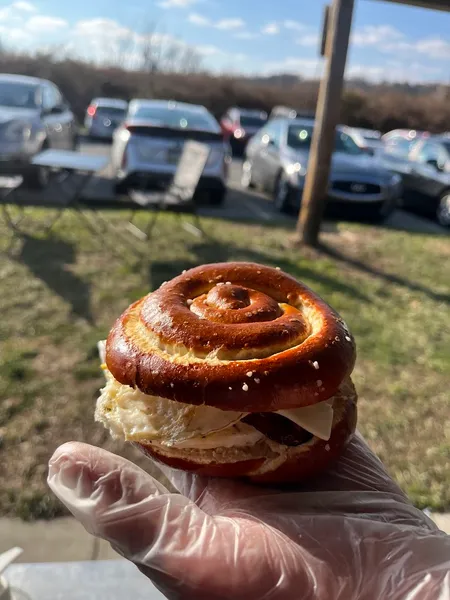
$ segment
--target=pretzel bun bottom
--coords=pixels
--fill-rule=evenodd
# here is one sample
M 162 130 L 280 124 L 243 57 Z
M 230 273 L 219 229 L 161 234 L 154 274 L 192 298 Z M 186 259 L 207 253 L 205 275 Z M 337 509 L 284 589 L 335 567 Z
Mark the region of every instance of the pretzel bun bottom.
M 330 439 L 325 441 L 315 436 L 307 443 L 294 447 L 290 447 L 268 441 L 259 443 L 252 447 L 237 449 L 234 455 L 224 450 L 222 460 L 217 450 L 202 451 L 198 452 L 186 449 L 164 448 L 152 444 L 134 443 L 134 445 L 151 458 L 165 465 L 204 476 L 232 478 L 244 478 L 256 483 L 267 484 L 278 484 L 297 483 L 317 475 L 331 466 L 339 457 L 350 440 L 355 430 L 357 418 L 357 398 L 355 389 L 349 377 L 341 386 L 333 401 L 334 417 Z

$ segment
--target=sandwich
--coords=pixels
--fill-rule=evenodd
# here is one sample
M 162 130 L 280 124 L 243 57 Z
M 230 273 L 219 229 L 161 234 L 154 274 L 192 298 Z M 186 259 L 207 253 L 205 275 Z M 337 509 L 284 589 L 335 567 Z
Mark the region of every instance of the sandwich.
M 207 476 L 242 477 L 261 483 L 281 483 L 298 482 L 320 473 L 339 457 L 355 430 L 357 414 L 357 394 L 350 378 L 356 355 L 354 339 L 342 318 L 307 286 L 278 269 L 252 263 L 231 262 L 203 265 L 184 272 L 127 308 L 114 325 L 105 343 L 101 343 L 101 352 L 106 381 L 97 402 L 95 418 L 109 430 L 112 436 L 132 443 L 149 456 L 169 466 Z

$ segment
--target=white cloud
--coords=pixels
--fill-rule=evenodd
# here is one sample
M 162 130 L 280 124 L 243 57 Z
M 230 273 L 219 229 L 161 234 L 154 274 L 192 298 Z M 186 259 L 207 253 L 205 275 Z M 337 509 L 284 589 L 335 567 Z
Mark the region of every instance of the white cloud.
M 134 33 L 128 28 L 121 25 L 112 19 L 106 18 L 94 18 L 92 19 L 78 21 L 75 25 L 73 32 L 74 36 L 85 37 L 83 36 L 92 37 L 98 36 L 99 38 L 103 38 L 107 37 L 113 39 L 125 39 Z
M 13 44 L 21 45 L 30 43 L 32 40 L 32 36 L 21 28 L 17 27 L 12 27 L 0 25 L 0 33 L 2 41 Z
M 236 30 L 245 27 L 245 22 L 240 18 L 236 18 L 222 19 L 216 22 L 213 22 L 208 18 L 204 16 L 197 13 L 191 13 L 188 18 L 188 20 L 191 24 L 202 27 L 212 26 L 213 27 L 222 30 Z
M 306 77 L 319 77 L 321 72 L 322 65 L 317 58 L 309 58 L 287 57 L 280 61 L 269 61 L 263 65 L 263 72 L 268 75 L 286 73 L 300 75 Z
M 260 34 L 252 32 L 246 31 L 242 31 L 234 34 L 234 37 L 239 39 L 246 40 L 250 40 L 258 38 Z
M 186 8 L 198 3 L 199 0 L 164 0 L 158 3 L 159 7 L 167 9 L 174 8 Z
M 227 30 L 233 30 L 242 28 L 245 26 L 245 22 L 240 18 L 230 18 L 228 19 L 222 19 L 218 21 L 215 25 L 216 29 Z
M 279 25 L 277 23 L 273 22 L 265 25 L 261 30 L 262 33 L 266 35 L 275 35 L 279 33 L 280 29 Z
M 17 1 L 12 3 L 11 8 L 14 9 L 26 12 L 36 12 L 37 8 L 32 4 L 31 3 L 24 0 L 19 0 Z
M 29 31 L 35 33 L 46 33 L 58 31 L 67 27 L 68 23 L 63 19 L 56 17 L 41 15 L 32 16 L 26 23 L 25 28 Z
M 303 24 L 297 21 L 291 20 L 285 20 L 283 24 L 286 29 L 288 29 L 296 31 L 302 31 L 306 29 L 306 25 Z
M 376 83 L 381 82 L 399 82 L 420 83 L 432 80 L 438 81 L 443 79 L 445 75 L 444 70 L 438 66 L 432 66 L 415 61 L 401 60 L 387 60 L 381 64 L 369 65 L 357 63 L 350 64 L 346 71 L 346 80 L 359 78 Z M 309 59 L 294 57 L 288 57 L 283 60 L 270 62 L 263 65 L 263 73 L 267 75 L 285 73 L 314 78 L 321 77 L 323 62 L 314 58 Z
M 296 42 L 299 45 L 307 47 L 316 46 L 318 46 L 319 42 L 319 34 L 317 33 L 313 33 L 311 34 L 307 34 L 299 38 Z
M 383 50 L 383 45 L 395 43 L 405 38 L 404 34 L 395 28 L 389 25 L 367 25 L 355 31 L 351 38 L 351 43 L 356 46 L 362 47 L 373 46 L 377 46 L 381 50 Z
M 201 55 L 206 57 L 209 56 L 216 56 L 224 53 L 223 52 L 223 51 L 217 47 L 213 45 L 199 45 L 201 46 L 196 46 L 196 51 Z
M 429 38 L 427 39 L 418 40 L 413 46 L 415 50 L 419 53 L 431 58 L 443 60 L 450 60 L 450 41 L 443 40 L 442 38 Z
M 193 13 L 188 16 L 188 22 L 198 26 L 208 26 L 212 23 L 211 22 L 208 18 L 196 13 Z
M 361 47 L 372 47 L 381 52 L 387 54 L 393 54 L 410 55 L 414 53 L 425 56 L 431 59 L 442 60 L 450 60 L 450 41 L 437 37 L 423 38 L 412 41 L 408 39 L 404 33 L 389 25 L 383 25 L 373 26 L 369 25 L 356 30 L 352 36 L 351 42 L 354 46 Z

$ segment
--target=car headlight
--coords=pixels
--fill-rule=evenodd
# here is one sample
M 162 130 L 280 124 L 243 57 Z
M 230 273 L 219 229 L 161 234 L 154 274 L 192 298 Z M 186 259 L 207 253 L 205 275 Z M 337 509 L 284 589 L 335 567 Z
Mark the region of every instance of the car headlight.
M 396 186 L 400 184 L 401 184 L 402 180 L 401 176 L 397 174 L 393 174 L 395 175 L 392 175 L 389 181 L 390 185 L 392 186 Z
M 5 141 L 18 143 L 22 142 L 26 142 L 30 139 L 31 135 L 31 125 L 27 123 L 19 121 L 11 121 L 6 127 L 3 132 L 3 136 L 2 136 Z
M 296 162 L 287 165 L 286 169 L 286 173 L 288 176 L 292 184 L 299 185 L 301 180 L 305 177 L 306 172 L 306 168 L 298 162 Z

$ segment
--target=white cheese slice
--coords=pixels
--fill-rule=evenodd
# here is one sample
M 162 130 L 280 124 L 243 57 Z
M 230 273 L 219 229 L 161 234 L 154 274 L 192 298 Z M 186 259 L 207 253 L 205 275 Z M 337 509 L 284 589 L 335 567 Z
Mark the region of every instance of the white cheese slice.
M 329 402 L 321 402 L 317 404 L 297 409 L 277 411 L 277 413 L 290 420 L 317 437 L 324 440 L 329 440 L 331 433 L 333 418 L 333 409 Z

